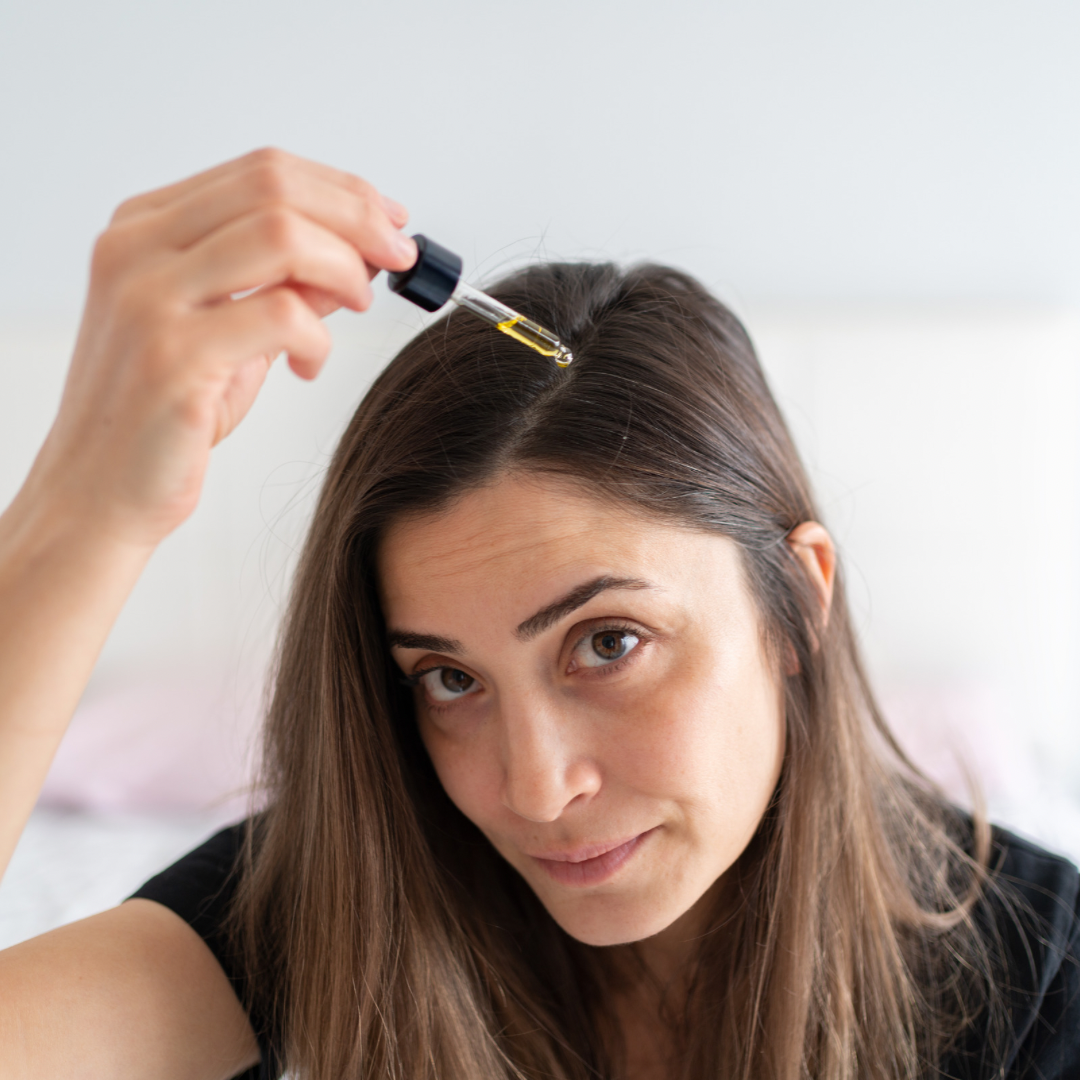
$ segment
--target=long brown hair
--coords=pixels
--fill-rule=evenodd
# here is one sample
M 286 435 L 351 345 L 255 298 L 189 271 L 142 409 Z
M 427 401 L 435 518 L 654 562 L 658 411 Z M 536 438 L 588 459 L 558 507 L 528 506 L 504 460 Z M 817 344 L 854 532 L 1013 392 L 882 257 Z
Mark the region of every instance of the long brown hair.
M 682 1077 L 844 1080 L 926 1076 L 973 1017 L 992 1007 L 993 952 L 971 915 L 984 880 L 990 836 L 938 800 L 895 746 L 866 682 L 839 579 L 829 620 L 823 624 L 811 584 L 784 539 L 795 526 L 818 517 L 803 468 L 744 329 L 729 311 L 687 275 L 661 266 L 559 265 L 529 267 L 491 291 L 555 331 L 577 357 L 565 372 L 468 314 L 455 312 L 426 329 L 389 364 L 360 405 L 333 458 L 300 563 L 281 641 L 265 749 L 269 804 L 254 831 L 236 913 L 250 979 L 253 1014 L 267 1017 L 289 1069 L 306 1080 L 376 1077 L 397 1080 L 488 1080 L 517 1077 L 575 1080 L 617 1074 L 621 1061 L 605 953 L 572 940 L 443 792 L 416 734 L 410 695 L 396 681 L 377 597 L 374 556 L 388 524 L 405 514 L 432 511 L 510 468 L 555 474 L 647 514 L 724 534 L 739 544 L 769 642 L 798 660 L 785 680 L 787 749 L 775 797 L 751 844 L 728 874 L 725 905 L 701 943 L 686 1000 L 670 1018 Z

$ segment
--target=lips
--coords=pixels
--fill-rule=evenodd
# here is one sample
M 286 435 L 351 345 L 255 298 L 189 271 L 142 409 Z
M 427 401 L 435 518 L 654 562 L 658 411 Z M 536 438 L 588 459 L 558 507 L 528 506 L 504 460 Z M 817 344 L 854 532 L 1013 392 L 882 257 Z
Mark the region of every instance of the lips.
M 656 829 L 652 829 L 628 839 L 604 844 L 596 844 L 564 852 L 552 852 L 543 857 L 531 856 L 556 882 L 564 885 L 581 887 L 597 885 L 611 878 L 635 853 L 642 843 Z

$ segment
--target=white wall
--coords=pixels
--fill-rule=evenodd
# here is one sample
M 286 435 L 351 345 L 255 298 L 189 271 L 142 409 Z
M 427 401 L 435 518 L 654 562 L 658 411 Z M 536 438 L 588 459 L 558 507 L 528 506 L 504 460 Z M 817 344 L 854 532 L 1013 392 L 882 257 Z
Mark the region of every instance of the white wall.
M 996 814 L 1080 855 L 1080 812 L 1047 799 L 1047 788 L 1080 794 L 1080 317 L 1064 309 L 1024 305 L 834 306 L 761 307 L 748 314 L 762 355 L 812 474 L 826 519 L 843 552 L 853 612 L 888 710 L 921 760 L 958 789 L 964 785 L 945 752 L 958 749 L 976 766 Z
M 414 225 L 460 251 L 479 275 L 530 257 L 655 258 L 695 272 L 745 312 L 807 457 L 851 569 L 854 602 L 875 670 L 890 688 L 976 687 L 1047 777 L 1080 786 L 1080 544 L 1080 340 L 1070 311 L 1080 299 L 1080 63 L 1080 7 L 1068 0 L 1020 5 L 993 0 L 869 5 L 854 0 L 705 2 L 386 3 L 180 2 L 5 0 L 0 22 L 0 501 L 13 493 L 49 421 L 75 328 L 90 242 L 120 198 L 270 142 L 362 172 L 412 208 Z M 202 508 L 160 551 L 108 644 L 97 686 L 161 670 L 257 670 L 273 630 L 292 548 L 334 437 L 377 368 L 419 322 L 403 302 L 381 293 L 371 316 L 335 318 L 339 347 L 326 375 L 310 387 L 277 369 L 246 425 L 216 453 Z
M 5 0 L 0 7 L 0 305 L 9 312 L 70 310 L 78 304 L 88 243 L 120 198 L 265 143 L 277 143 L 363 173 L 410 206 L 417 223 L 482 267 L 523 253 L 645 255 L 677 263 L 742 296 L 1006 296 L 1056 300 L 1080 297 L 1080 147 L 1075 124 L 1080 95 L 1080 6 L 1072 0 L 908 0 L 892 4 L 844 0 L 578 0 L 373 3 L 368 0 Z

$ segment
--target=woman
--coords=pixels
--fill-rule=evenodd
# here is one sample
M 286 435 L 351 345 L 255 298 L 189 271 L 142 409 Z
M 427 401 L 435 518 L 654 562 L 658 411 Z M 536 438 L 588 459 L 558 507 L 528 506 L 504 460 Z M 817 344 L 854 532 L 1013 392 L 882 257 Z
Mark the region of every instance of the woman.
M 0 1047 L 17 1075 L 276 1076 L 480 1077 L 781 1078 L 1078 1076 L 1077 871 L 1067 863 L 947 806 L 902 756 L 881 719 L 859 663 L 832 545 L 745 332 L 731 314 L 685 275 L 660 267 L 538 266 L 502 282 L 498 296 L 553 329 L 577 356 L 565 373 L 464 312 L 439 321 L 403 350 L 370 390 L 336 451 L 311 528 L 282 636 L 266 739 L 267 809 L 181 860 L 119 908 L 0 954 Z M 8 857 L 107 630 L 153 547 L 195 507 L 210 448 L 241 420 L 278 351 L 302 377 L 315 376 L 330 344 L 317 318 L 337 306 L 366 307 L 371 275 L 412 265 L 404 211 L 358 179 L 266 151 L 124 205 L 96 248 L 88 306 L 59 417 L 26 484 L 0 525 L 0 818 Z

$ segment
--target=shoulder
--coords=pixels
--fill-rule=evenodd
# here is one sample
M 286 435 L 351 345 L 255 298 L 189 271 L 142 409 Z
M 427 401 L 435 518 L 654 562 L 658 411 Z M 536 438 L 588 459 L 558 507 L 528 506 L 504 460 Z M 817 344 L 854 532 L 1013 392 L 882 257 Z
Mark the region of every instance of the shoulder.
M 138 900 L 63 926 L 0 952 L 0 1075 L 6 1077 L 101 1076 L 222 1076 L 228 1064 L 230 1075 L 259 1060 L 258 1043 L 242 1005 L 212 953 L 186 923 L 162 905 Z
M 224 925 L 239 880 L 241 855 L 248 822 L 242 822 L 219 832 L 144 884 L 131 898 L 154 900 L 171 909 L 188 923 L 204 938 L 221 961 L 217 945 L 223 937 Z M 237 974 L 223 963 L 231 979 Z
M 1004 829 L 995 827 L 990 865 L 991 878 L 978 915 L 1002 960 L 1003 970 L 1000 989 L 1011 1020 L 1012 1030 L 1005 1074 L 1009 1078 L 1038 1077 L 1042 1080 L 1060 1080 L 1080 1076 L 1080 874 L 1072 862 Z
M 256 819 L 248 819 L 217 833 L 144 884 L 130 899 L 152 900 L 172 910 L 194 929 L 207 945 L 227 976 L 238 998 L 244 1003 L 251 998 L 248 974 L 230 925 L 230 915 L 243 872 L 245 843 L 249 831 L 253 831 L 256 843 L 259 832 Z M 250 1020 L 258 1040 L 263 1061 L 261 1066 L 250 1074 L 251 1080 L 277 1075 L 269 1026 L 261 1016 L 249 1015 Z
M 1074 864 L 1065 857 L 1052 853 L 1036 844 L 998 826 L 993 826 L 991 868 L 997 876 L 1011 884 L 1026 897 L 1034 907 L 1057 925 L 1069 913 L 1075 912 L 1080 891 L 1080 872 Z
M 1056 978 L 1066 974 L 1075 986 L 1078 973 L 1076 950 L 1080 929 L 1078 902 L 1080 898 L 1080 873 L 1072 862 L 1006 830 L 994 827 L 990 887 L 983 907 L 993 915 L 993 925 L 1005 947 L 1011 986 L 1037 996 L 1043 1004 Z

